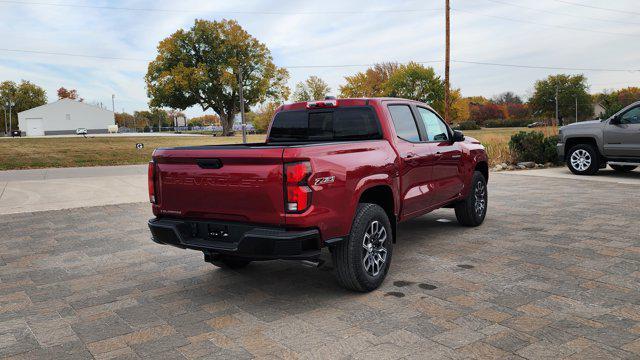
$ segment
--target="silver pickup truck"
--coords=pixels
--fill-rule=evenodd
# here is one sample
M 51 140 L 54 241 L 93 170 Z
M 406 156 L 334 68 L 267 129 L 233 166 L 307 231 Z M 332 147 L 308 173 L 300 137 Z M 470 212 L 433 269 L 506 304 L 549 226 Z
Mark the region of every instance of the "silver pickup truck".
M 576 175 L 592 175 L 608 165 L 616 171 L 629 172 L 640 166 L 640 102 L 634 102 L 606 120 L 599 120 L 580 122 L 561 127 L 557 147 L 560 160 L 567 163 L 568 168 Z

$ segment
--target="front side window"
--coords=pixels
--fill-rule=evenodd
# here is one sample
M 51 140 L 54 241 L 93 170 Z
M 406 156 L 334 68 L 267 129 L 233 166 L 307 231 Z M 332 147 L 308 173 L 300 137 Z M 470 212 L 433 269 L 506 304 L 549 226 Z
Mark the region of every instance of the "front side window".
M 640 124 L 640 107 L 636 107 L 628 111 L 622 116 L 621 123 L 626 124 Z
M 428 109 L 420 107 L 418 107 L 418 111 L 423 122 L 426 130 L 427 136 L 427 141 L 448 141 L 449 137 L 448 132 L 448 128 L 440 118 L 434 113 Z
M 409 105 L 389 105 L 389 109 L 396 132 L 397 136 L 402 139 L 412 142 L 419 142 L 420 138 L 417 126 Z

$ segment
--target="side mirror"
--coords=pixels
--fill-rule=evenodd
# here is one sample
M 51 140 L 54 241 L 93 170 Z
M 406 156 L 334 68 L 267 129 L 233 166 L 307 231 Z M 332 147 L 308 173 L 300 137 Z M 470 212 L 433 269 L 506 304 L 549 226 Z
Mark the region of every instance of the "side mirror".
M 617 125 L 621 124 L 621 120 L 620 116 L 616 115 L 612 116 L 609 123 L 612 125 Z
M 453 132 L 452 142 L 461 142 L 465 140 L 465 136 L 464 135 L 461 131 L 455 130 Z

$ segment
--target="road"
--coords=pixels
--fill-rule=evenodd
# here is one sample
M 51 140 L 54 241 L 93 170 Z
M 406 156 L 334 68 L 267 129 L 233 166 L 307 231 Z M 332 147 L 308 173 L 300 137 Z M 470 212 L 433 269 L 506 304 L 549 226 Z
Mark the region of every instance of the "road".
M 516 174 L 491 173 L 489 215 L 481 228 L 464 228 L 457 225 L 452 210 L 443 209 L 401 225 L 389 276 L 381 288 L 369 294 L 352 293 L 337 286 L 330 261 L 319 269 L 308 268 L 299 263 L 282 261 L 255 263 L 240 271 L 222 270 L 203 263 L 201 254 L 151 243 L 145 221 L 151 216 L 148 203 L 134 203 L 0 216 L 0 357 L 18 355 L 22 358 L 298 358 L 404 358 L 408 359 L 449 358 L 554 359 L 639 358 L 640 352 L 640 225 L 638 221 L 639 185 Z
M 66 168 L 0 171 L 0 215 L 16 213 L 66 209 L 73 208 L 148 201 L 147 184 L 147 165 L 130 165 L 124 166 Z

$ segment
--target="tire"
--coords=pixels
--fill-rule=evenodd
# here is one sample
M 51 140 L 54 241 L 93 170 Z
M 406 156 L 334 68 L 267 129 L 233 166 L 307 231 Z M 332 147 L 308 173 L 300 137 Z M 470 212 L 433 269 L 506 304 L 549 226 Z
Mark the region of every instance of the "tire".
M 475 227 L 482 224 L 486 216 L 488 204 L 488 192 L 486 179 L 482 173 L 478 171 L 475 171 L 472 178 L 471 187 L 469 194 L 466 198 L 455 205 L 455 212 L 458 223 L 464 226 Z
M 332 258 L 338 281 L 340 285 L 348 289 L 361 292 L 369 292 L 379 287 L 384 280 L 389 269 L 392 257 L 393 247 L 393 233 L 390 221 L 385 211 L 379 205 L 368 203 L 362 203 L 358 205 L 352 226 L 351 233 L 347 239 L 333 247 Z
M 221 268 L 228 269 L 237 269 L 244 268 L 252 262 L 248 260 L 231 256 L 227 256 L 216 254 L 205 254 L 205 261 L 214 265 Z
M 638 166 L 628 165 L 609 165 L 611 168 L 617 172 L 625 173 L 628 172 L 633 171 Z
M 566 163 L 571 172 L 577 175 L 593 175 L 597 173 L 600 167 L 599 155 L 596 149 L 592 145 L 586 144 L 578 144 L 569 150 Z

